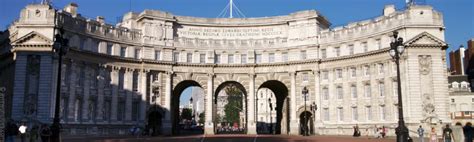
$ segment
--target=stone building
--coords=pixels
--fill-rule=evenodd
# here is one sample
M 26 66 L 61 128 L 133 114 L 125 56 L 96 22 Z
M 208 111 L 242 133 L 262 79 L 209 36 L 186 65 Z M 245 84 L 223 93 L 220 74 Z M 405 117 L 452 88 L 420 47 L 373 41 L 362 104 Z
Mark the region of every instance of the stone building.
M 386 6 L 381 16 L 371 19 L 349 23 L 345 26 L 330 28 L 330 22 L 316 10 L 301 11 L 281 16 L 258 18 L 203 18 L 174 15 L 170 13 L 154 10 L 146 10 L 140 13 L 126 13 L 120 23 L 113 25 L 106 23 L 102 16 L 92 20 L 77 13 L 77 4 L 67 5 L 63 10 L 57 11 L 48 5 L 33 4 L 25 7 L 19 16 L 2 35 L 0 54 L 0 86 L 6 86 L 6 115 L 15 120 L 27 118 L 43 123 L 51 123 L 53 118 L 58 59 L 52 52 L 53 35 L 60 26 L 69 40 L 69 50 L 63 60 L 61 82 L 61 121 L 67 134 L 108 134 L 123 133 L 133 125 L 157 125 L 161 134 L 172 134 L 176 132 L 179 107 L 179 98 L 184 89 L 191 86 L 200 87 L 205 91 L 205 134 L 215 134 L 216 99 L 218 94 L 227 84 L 233 84 L 244 92 L 245 99 L 246 133 L 255 135 L 257 128 L 259 106 L 256 97 L 258 89 L 267 88 L 272 92 L 275 103 L 275 134 L 300 135 L 300 120 L 303 113 L 311 114 L 315 134 L 350 135 L 354 125 L 358 124 L 362 129 L 384 125 L 390 129 L 389 135 L 393 135 L 393 129 L 397 124 L 397 93 L 395 64 L 388 53 L 393 30 L 404 38 L 406 49 L 401 59 L 401 75 L 404 115 L 408 127 L 413 130 L 428 117 L 437 115 L 444 122 L 450 123 L 447 79 L 443 16 L 428 5 L 412 5 L 398 12 L 393 5 Z M 302 94 L 303 86 L 309 89 L 308 102 L 315 102 L 319 108 L 315 113 L 306 111 Z M 435 111 L 426 110 L 424 106 L 433 106 Z

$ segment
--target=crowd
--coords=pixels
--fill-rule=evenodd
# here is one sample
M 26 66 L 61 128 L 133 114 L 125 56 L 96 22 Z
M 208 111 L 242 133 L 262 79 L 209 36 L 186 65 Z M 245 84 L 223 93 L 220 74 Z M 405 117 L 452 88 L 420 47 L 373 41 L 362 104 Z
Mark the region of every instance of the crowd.
M 12 120 L 8 120 L 3 130 L 5 138 L 5 142 L 15 142 L 15 138 L 19 138 L 21 142 L 40 142 L 38 141 L 40 138 L 41 142 L 49 142 L 52 134 L 50 127 L 51 126 L 49 126 L 45 124 L 40 125 L 42 126 L 34 125 L 30 128 L 24 123 L 19 123 L 19 125 L 18 125 Z

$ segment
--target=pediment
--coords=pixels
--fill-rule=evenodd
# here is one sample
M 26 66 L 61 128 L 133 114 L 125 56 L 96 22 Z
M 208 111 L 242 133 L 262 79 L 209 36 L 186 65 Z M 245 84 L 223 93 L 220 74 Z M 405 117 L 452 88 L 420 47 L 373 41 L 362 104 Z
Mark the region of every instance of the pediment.
M 33 31 L 24 36 L 12 42 L 12 45 L 16 46 L 23 45 L 52 45 L 53 41 L 45 36 L 37 32 Z
M 405 45 L 410 46 L 426 46 L 439 47 L 443 47 L 448 45 L 442 40 L 426 32 L 424 32 L 420 34 L 411 39 L 406 42 L 405 41 Z

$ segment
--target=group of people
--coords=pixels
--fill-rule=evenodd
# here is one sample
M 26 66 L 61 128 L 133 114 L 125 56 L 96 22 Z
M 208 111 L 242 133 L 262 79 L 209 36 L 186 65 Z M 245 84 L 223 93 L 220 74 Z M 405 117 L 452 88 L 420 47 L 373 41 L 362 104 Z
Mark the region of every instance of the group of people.
M 24 123 L 20 123 L 19 127 L 13 120 L 9 120 L 6 124 L 4 129 L 3 130 L 5 138 L 5 142 L 15 142 L 15 138 L 19 137 L 21 141 L 22 142 L 27 142 L 25 141 L 32 142 L 37 142 L 39 137 L 41 138 L 41 142 L 49 142 L 52 134 L 52 132 L 49 126 L 45 124 L 41 125 L 41 127 L 37 126 L 39 125 L 34 125 L 30 128 Z
M 385 126 L 380 127 L 374 126 L 373 130 L 373 134 L 374 138 L 385 138 L 386 134 L 388 130 Z M 360 137 L 361 135 L 361 131 L 359 130 L 359 126 L 357 125 L 356 124 L 353 128 L 353 137 Z M 369 128 L 366 128 L 365 131 L 365 136 L 369 137 L 369 132 L 370 134 Z
M 450 125 L 448 124 L 443 128 L 442 133 L 442 141 L 440 142 L 473 142 L 474 132 L 474 128 L 472 125 L 472 123 L 468 122 L 463 127 L 462 124 L 458 122 L 452 127 L 454 128 L 450 128 Z M 436 129 L 433 127 L 431 128 L 431 132 L 429 135 L 429 142 L 439 142 L 437 133 Z M 419 126 L 417 132 L 419 136 L 420 142 L 424 142 L 424 131 L 425 131 L 422 126 Z

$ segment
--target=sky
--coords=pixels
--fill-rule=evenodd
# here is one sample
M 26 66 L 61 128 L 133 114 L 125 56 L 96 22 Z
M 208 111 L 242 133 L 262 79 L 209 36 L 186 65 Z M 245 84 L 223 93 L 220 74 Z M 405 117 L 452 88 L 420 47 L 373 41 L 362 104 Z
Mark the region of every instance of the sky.
M 234 2 L 241 11 L 248 17 L 261 17 L 283 15 L 302 10 L 317 10 L 332 23 L 332 27 L 345 25 L 351 22 L 359 21 L 374 18 L 380 16 L 385 5 L 394 4 L 398 10 L 405 8 L 405 0 L 234 0 Z M 79 5 L 78 12 L 85 17 L 93 18 L 97 16 L 104 16 L 107 23 L 116 23 L 118 17 L 129 11 L 140 12 L 146 9 L 152 9 L 166 11 L 176 15 L 213 18 L 217 17 L 227 4 L 229 0 L 52 0 L 54 7 L 61 8 L 71 2 L 75 2 Z M 445 39 L 450 47 L 447 52 L 458 49 L 461 44 L 467 46 L 467 40 L 474 38 L 474 0 L 416 0 L 423 1 L 427 4 L 433 6 L 435 10 L 442 12 L 444 16 L 444 23 L 446 28 L 445 35 Z M 5 30 L 6 26 L 19 17 L 19 11 L 28 4 L 41 1 L 42 0 L 0 0 L 0 30 Z M 184 91 L 186 93 L 192 91 Z

